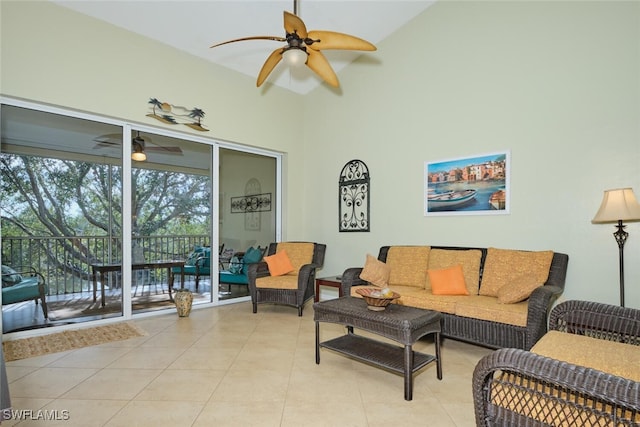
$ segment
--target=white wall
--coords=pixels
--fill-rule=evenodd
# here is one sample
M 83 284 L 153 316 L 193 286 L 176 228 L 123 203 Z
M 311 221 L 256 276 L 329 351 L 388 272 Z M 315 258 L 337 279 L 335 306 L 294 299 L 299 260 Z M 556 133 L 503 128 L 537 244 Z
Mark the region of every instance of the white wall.
M 46 2 L 1 2 L 1 93 L 155 125 L 144 117 L 150 96 L 202 108 L 212 137 L 285 152 L 285 239 L 321 241 L 329 245 L 323 275 L 338 273 L 351 266 L 363 265 L 366 252 L 375 253 L 384 244 L 442 244 L 490 246 L 538 250 L 550 248 L 571 255 L 565 297 L 618 303 L 618 261 L 612 226 L 590 224 L 605 189 L 631 185 L 640 196 L 640 4 L 636 2 L 439 2 L 339 75 L 343 87 L 335 91 L 323 85 L 305 98 L 271 86 L 256 90 L 254 80 Z M 423 162 L 504 150 L 511 150 L 512 213 L 504 216 L 423 217 Z M 337 179 L 342 166 L 354 157 L 365 161 L 372 172 L 371 233 L 338 233 Z M 630 236 L 626 248 L 627 306 L 640 307 L 640 222 L 628 225 Z M 293 108 L 304 113 L 304 119 L 282 125 L 285 112 Z
M 312 238 L 329 244 L 323 275 L 339 273 L 349 266 L 363 266 L 366 252 L 374 254 L 385 244 L 421 244 L 487 246 L 535 250 L 552 249 L 570 255 L 565 297 L 619 303 L 618 254 L 613 225 L 594 225 L 590 222 L 599 207 L 604 189 L 631 186 L 640 198 L 640 2 L 476 2 L 439 2 L 381 44 L 373 59 L 370 55 L 340 74 L 342 89 L 338 95 L 321 87 L 305 99 L 307 110 L 305 140 L 308 146 L 307 189 L 317 202 L 309 203 L 308 227 Z M 424 217 L 423 212 L 423 162 L 501 151 L 511 150 L 511 215 L 492 216 Z M 363 159 L 371 173 L 371 233 L 338 233 L 337 179 L 344 164 L 351 159 Z M 640 307 L 640 222 L 627 226 L 630 236 L 626 246 L 626 305 Z

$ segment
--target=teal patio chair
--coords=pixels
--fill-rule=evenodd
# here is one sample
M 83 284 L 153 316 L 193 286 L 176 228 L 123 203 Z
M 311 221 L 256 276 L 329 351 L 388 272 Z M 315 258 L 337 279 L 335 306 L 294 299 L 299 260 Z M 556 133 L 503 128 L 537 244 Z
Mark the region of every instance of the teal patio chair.
M 7 305 L 30 300 L 34 300 L 37 305 L 40 298 L 44 318 L 48 320 L 48 311 L 45 297 L 48 291 L 48 289 L 43 275 L 39 273 L 33 268 L 23 269 L 25 271 L 17 271 L 7 266 L 2 265 L 2 305 Z
M 256 248 L 250 247 L 243 253 L 235 254 L 231 261 L 227 270 L 221 270 L 219 273 L 219 284 L 225 284 L 229 286 L 234 285 L 243 285 L 248 286 L 248 269 L 250 265 L 262 261 L 264 253 L 265 253 L 267 248 L 261 248 L 259 246 Z
M 198 290 L 200 278 L 210 276 L 211 266 L 211 248 L 207 246 L 202 246 L 196 245 L 192 253 L 189 254 L 185 262 L 184 271 L 184 276 L 195 276 L 195 289 Z M 171 286 L 173 287 L 173 283 L 175 276 L 181 274 L 181 269 L 177 267 L 172 268 Z

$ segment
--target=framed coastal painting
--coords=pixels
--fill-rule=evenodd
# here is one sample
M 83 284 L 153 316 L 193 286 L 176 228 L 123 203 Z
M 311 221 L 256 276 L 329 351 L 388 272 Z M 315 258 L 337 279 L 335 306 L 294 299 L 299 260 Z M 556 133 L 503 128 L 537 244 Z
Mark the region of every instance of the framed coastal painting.
M 510 187 L 509 183 L 510 169 L 510 151 L 505 151 L 425 163 L 424 178 L 424 210 L 425 216 L 464 215 L 485 215 L 506 214 L 510 213 Z

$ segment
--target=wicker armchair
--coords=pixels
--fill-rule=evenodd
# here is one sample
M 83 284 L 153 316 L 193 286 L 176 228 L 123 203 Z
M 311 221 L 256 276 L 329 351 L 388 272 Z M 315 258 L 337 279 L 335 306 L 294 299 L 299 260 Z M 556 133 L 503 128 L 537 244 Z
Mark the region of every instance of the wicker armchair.
M 304 303 L 314 297 L 314 287 L 316 270 L 322 267 L 326 249 L 326 245 L 317 243 L 305 242 L 270 243 L 265 257 L 273 255 L 285 248 L 290 257 L 295 270 L 283 276 L 276 277 L 271 276 L 266 261 L 249 265 L 248 272 L 249 284 L 249 290 L 253 307 L 253 313 L 257 313 L 257 303 L 273 303 L 293 306 L 298 309 L 298 315 L 302 316 Z
M 603 372 L 599 370 L 577 365 L 518 349 L 500 349 L 480 360 L 473 374 L 473 394 L 477 426 L 635 426 L 640 425 L 640 382 Z M 550 330 L 588 336 L 595 338 L 640 346 L 640 310 L 592 302 L 578 301 L 566 301 L 553 308 L 550 318 Z M 630 364 L 639 362 L 630 360 Z

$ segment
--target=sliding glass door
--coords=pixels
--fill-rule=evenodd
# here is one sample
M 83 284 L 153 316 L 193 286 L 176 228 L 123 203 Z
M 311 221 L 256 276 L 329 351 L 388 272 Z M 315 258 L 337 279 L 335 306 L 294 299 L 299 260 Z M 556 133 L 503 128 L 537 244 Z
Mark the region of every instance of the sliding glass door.
M 221 299 L 239 298 L 248 296 L 246 271 L 249 263 L 259 261 L 260 257 L 255 255 L 257 249 L 263 253 L 271 242 L 275 242 L 277 233 L 277 218 L 276 201 L 279 194 L 278 187 L 278 157 L 254 152 L 246 152 L 222 147 L 219 152 L 220 163 L 219 170 L 219 245 L 222 249 L 219 295 Z M 248 252 L 252 255 L 245 259 Z
M 121 260 L 122 251 L 122 150 L 103 150 L 99 139 L 101 135 L 122 134 L 122 126 L 100 122 L 86 117 L 74 117 L 3 104 L 0 112 L 2 120 L 2 141 L 0 157 L 1 181 L 1 212 L 3 287 L 3 332 L 82 321 L 122 314 L 122 288 L 116 273 L 104 279 L 94 278 L 93 269 L 96 265 Z M 30 292 L 20 291 L 20 286 L 32 282 Z M 111 303 L 105 304 L 107 294 Z
M 195 304 L 215 304 L 222 300 L 248 300 L 246 270 L 248 263 L 259 261 L 268 244 L 277 240 L 279 225 L 278 206 L 281 156 L 277 154 L 218 142 L 208 138 L 140 125 L 14 100 L 4 100 L 0 106 L 2 142 L 0 147 L 1 259 L 3 268 L 2 317 L 3 333 L 117 317 L 128 318 L 139 313 L 176 309 L 172 299 L 176 289 L 184 287 L 192 291 Z M 17 300 L 12 284 L 37 276 L 34 294 Z
M 132 260 L 131 279 L 133 313 L 173 307 L 173 288 L 185 287 L 192 291 L 195 304 L 212 302 L 216 287 L 217 245 L 211 246 L 212 236 L 211 219 L 215 211 L 215 206 L 212 202 L 212 180 L 213 146 L 144 130 L 132 129 L 131 200 L 131 256 Z M 203 256 L 196 262 L 196 251 Z

